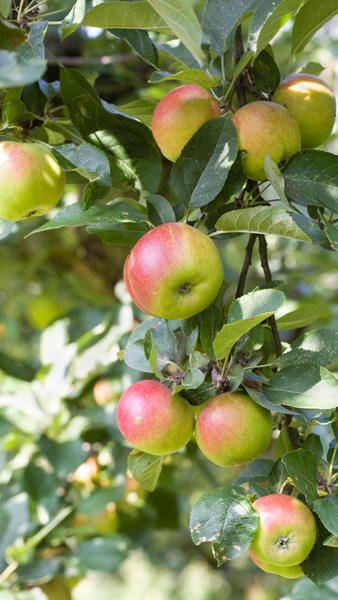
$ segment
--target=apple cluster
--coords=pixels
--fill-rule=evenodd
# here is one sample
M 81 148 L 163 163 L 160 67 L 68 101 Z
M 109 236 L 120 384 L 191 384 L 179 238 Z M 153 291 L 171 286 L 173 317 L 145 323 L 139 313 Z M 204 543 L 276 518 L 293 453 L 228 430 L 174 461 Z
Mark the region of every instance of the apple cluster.
M 267 153 L 278 165 L 301 150 L 314 148 L 322 144 L 329 136 L 334 126 L 336 110 L 336 101 L 333 92 L 323 80 L 318 77 L 304 73 L 299 73 L 288 77 L 276 88 L 271 101 L 260 100 L 251 102 L 241 107 L 233 114 L 232 119 L 237 131 L 243 169 L 249 179 L 260 181 L 266 179 L 264 168 L 264 158 Z M 171 161 L 176 161 L 186 144 L 203 124 L 214 118 L 221 116 L 221 110 L 209 92 L 197 85 L 187 84 L 174 89 L 161 99 L 154 111 L 152 119 L 152 129 L 153 135 L 163 155 Z

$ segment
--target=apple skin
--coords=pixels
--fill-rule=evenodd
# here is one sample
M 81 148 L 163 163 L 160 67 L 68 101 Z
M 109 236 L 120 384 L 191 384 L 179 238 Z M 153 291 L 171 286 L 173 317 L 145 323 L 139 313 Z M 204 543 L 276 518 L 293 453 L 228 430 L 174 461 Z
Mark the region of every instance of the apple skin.
M 196 425 L 196 441 L 200 450 L 211 462 L 224 467 L 243 464 L 256 458 L 266 450 L 271 440 L 272 428 L 271 413 L 258 405 L 245 394 L 237 393 L 224 393 L 210 399 L 203 407 L 197 418 Z
M 223 280 L 223 268 L 220 256 L 214 242 L 204 233 L 188 225 L 181 223 L 168 223 L 156 227 L 144 235 L 135 245 L 126 261 L 124 269 L 124 281 L 131 297 L 135 304 L 143 311 L 158 317 L 170 319 L 186 319 L 202 311 L 209 306 L 219 293 Z
M 123 394 L 118 402 L 117 413 L 117 421 L 120 431 L 126 440 L 137 449 L 153 455 L 164 455 L 172 453 L 185 446 L 193 436 L 194 420 L 194 414 L 190 404 L 178 395 L 172 395 L 169 389 L 159 382 L 152 380 L 143 380 L 131 385 Z
M 209 92 L 200 86 L 193 84 L 186 84 L 172 90 L 162 98 L 156 107 L 153 113 L 151 127 L 153 135 L 163 155 L 171 161 L 175 162 L 184 147 L 202 125 L 208 121 L 221 115 L 218 105 Z
M 296 120 L 291 115 L 286 108 L 274 102 L 262 101 L 256 101 L 243 106 L 233 114 L 232 120 L 237 130 L 240 151 L 243 151 L 242 160 L 243 170 L 249 179 L 260 181 L 267 179 L 264 169 L 264 160 L 267 153 L 278 164 L 300 151 L 301 147 L 300 131 Z
M 277 567 L 287 567 L 299 564 L 305 560 L 313 548 L 316 538 L 316 524 L 312 513 L 306 505 L 297 498 L 283 494 L 272 494 L 262 497 L 255 501 L 253 506 L 259 513 L 260 521 L 251 549 L 257 559 Z
M 334 126 L 336 111 L 336 99 L 331 89 L 323 80 L 316 76 L 304 73 L 300 73 L 288 77 L 280 83 L 273 96 L 273 101 L 286 107 L 296 120 L 300 129 L 302 148 L 314 148 L 322 144 L 329 136 Z
M 65 180 L 65 175 L 49 149 L 41 144 L 12 142 L 0 142 L 0 218 L 9 221 L 16 221 L 44 214 L 57 204 L 64 192 Z
M 270 564 L 265 562 L 258 559 L 252 551 L 249 551 L 249 555 L 254 564 L 262 570 L 268 573 L 274 574 L 287 579 L 297 579 L 304 576 L 304 574 L 301 568 L 300 564 L 290 566 L 286 567 L 282 567 Z

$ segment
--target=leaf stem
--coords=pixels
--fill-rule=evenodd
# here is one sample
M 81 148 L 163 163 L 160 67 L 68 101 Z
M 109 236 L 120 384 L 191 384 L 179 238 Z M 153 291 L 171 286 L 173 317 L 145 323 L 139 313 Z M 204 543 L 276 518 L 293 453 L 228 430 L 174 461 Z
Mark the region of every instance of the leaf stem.
M 334 463 L 337 455 L 338 449 L 338 441 L 333 452 L 329 467 L 327 479 L 327 485 L 330 485 L 332 482 L 333 477 L 333 473 Z

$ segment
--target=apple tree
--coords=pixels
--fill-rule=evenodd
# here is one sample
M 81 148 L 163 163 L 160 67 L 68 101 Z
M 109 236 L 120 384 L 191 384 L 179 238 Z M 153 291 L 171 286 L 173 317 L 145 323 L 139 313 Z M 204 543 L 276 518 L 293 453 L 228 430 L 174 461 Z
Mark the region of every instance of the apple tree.
M 332 598 L 338 578 L 338 342 L 337 319 L 329 300 L 335 301 L 338 234 L 338 161 L 333 134 L 336 111 L 333 66 L 308 60 L 307 49 L 316 35 L 337 22 L 338 0 L 267 0 L 186 2 L 154 0 L 78 1 L 67 7 L 51 2 L 0 0 L 0 79 L 1 97 L 0 166 L 0 228 L 2 244 L 23 244 L 25 236 L 43 243 L 60 230 L 76 229 L 116 254 L 122 250 L 113 310 L 98 324 L 85 315 L 77 335 L 54 313 L 40 340 L 40 366 L 32 371 L 26 363 L 15 364 L 0 352 L 2 429 L 8 446 L 8 422 L 21 432 L 17 442 L 18 464 L 0 484 L 11 482 L 0 507 L 2 563 L 1 582 L 24 600 L 24 590 L 38 584 L 48 598 L 56 597 L 48 586 L 91 570 L 115 571 L 127 556 L 131 544 L 142 545 L 142 539 L 129 533 L 160 507 L 161 497 L 179 485 L 170 475 L 173 466 L 198 465 L 205 476 L 205 489 L 192 490 L 182 528 L 190 526 L 191 544 L 211 549 L 214 563 L 226 570 L 231 560 L 247 555 L 261 571 L 287 579 L 304 579 L 289 588 L 291 598 Z M 115 49 L 114 42 L 127 45 L 131 76 L 138 77 L 130 98 L 108 102 L 95 72 L 68 61 L 67 44 L 83 31 L 98 33 Z M 142 495 L 143 509 L 133 523 L 121 479 Z M 321 259 L 330 265 L 330 299 L 321 283 Z M 82 401 L 93 388 L 97 411 L 90 411 Z M 115 386 L 100 377 L 113 365 Z M 118 66 L 121 55 L 113 52 L 103 62 Z M 80 197 L 72 200 L 66 190 L 80 189 Z M 286 31 L 288 43 L 283 49 L 279 41 Z M 33 320 L 43 310 L 42 305 L 32 310 Z M 310 270 L 313 278 L 310 286 L 305 282 Z

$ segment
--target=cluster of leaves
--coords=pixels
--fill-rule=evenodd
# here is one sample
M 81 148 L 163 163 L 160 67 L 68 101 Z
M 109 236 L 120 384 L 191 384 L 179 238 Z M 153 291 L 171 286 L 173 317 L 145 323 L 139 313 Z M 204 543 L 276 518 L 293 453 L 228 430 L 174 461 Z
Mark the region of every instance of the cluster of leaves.
M 337 330 L 323 327 L 296 336 L 291 343 L 276 343 L 276 322 L 281 331 L 300 330 L 317 322 L 319 314 L 302 306 L 278 316 L 285 300 L 281 282 L 272 282 L 264 248 L 265 233 L 320 247 L 327 253 L 337 249 L 338 157 L 322 150 L 308 150 L 295 155 L 281 171 L 268 156 L 265 165 L 267 186 L 253 186 L 242 173 L 236 133 L 229 114 L 243 91 L 268 100 L 282 77 L 270 43 L 285 22 L 293 18 L 292 53 L 299 54 L 314 33 L 338 11 L 336 0 L 328 0 L 319 7 L 314 0 L 251 0 L 247 2 L 207 0 L 200 21 L 188 2 L 154 0 L 112 1 L 87 6 L 85 0 L 78 0 L 59 26 L 62 40 L 83 26 L 107 29 L 107 35 L 124 39 L 153 71 L 149 83 L 171 86 L 173 81 L 195 83 L 213 91 L 227 114 L 204 125 L 192 138 L 167 176 L 168 165 L 163 163 L 148 127 L 153 104 L 141 99 L 118 106 L 102 100 L 93 85 L 80 71 L 60 66 L 60 81 L 47 82 L 42 78 L 47 66 L 43 41 L 49 24 L 41 18 L 31 18 L 29 8 L 14 12 L 18 27 L 9 20 L 1 20 L 0 86 L 3 90 L 1 139 L 33 139 L 50 145 L 71 182 L 83 185 L 83 202 L 60 208 L 49 221 L 35 229 L 32 233 L 67 227 L 83 227 L 106 243 L 131 245 L 153 226 L 182 219 L 209 232 L 221 245 L 235 235 L 250 234 L 251 245 L 246 256 L 250 264 L 253 243 L 258 242 L 266 282 L 247 295 L 241 284 L 236 299 L 224 306 L 223 293 L 205 312 L 185 322 L 146 318 L 132 332 L 120 357 L 133 372 L 149 373 L 180 392 L 191 404 L 199 405 L 219 391 L 245 389 L 252 399 L 275 414 L 276 427 L 288 441 L 278 462 L 262 459 L 251 463 L 231 486 L 219 487 L 201 497 L 192 510 L 191 529 L 194 543 L 210 541 L 219 564 L 247 551 L 257 528 L 257 516 L 250 503 L 252 497 L 293 486 L 318 515 L 318 543 L 303 567 L 308 578 L 320 584 L 338 576 L 337 429 L 335 425 L 338 382 L 329 367 L 338 357 Z M 47 374 L 12 394 L 10 390 L 0 402 L 3 418 L 16 423 L 23 435 L 34 435 L 34 463 L 24 466 L 25 491 L 42 506 L 50 523 L 34 534 L 26 498 L 9 490 L 2 512 L 10 527 L 3 541 L 6 547 L 16 540 L 19 529 L 26 542 L 8 549 L 13 565 L 29 562 L 31 551 L 55 528 L 50 542 L 58 546 L 64 531 L 59 523 L 67 517 L 68 488 L 64 483 L 68 473 L 86 458 L 81 443 L 74 440 L 94 415 L 85 417 L 71 437 L 53 447 L 56 428 L 65 428 L 69 414 L 60 417 L 59 400 L 79 393 L 89 381 L 104 344 L 117 353 L 117 340 L 133 327 L 128 320 L 95 333 L 97 345 L 86 336 L 78 343 L 61 347 L 53 341 L 53 355 L 42 359 Z M 126 554 L 126 540 L 115 536 L 104 543 L 86 539 L 74 551 L 81 568 L 114 568 Z M 155 489 L 164 461 L 135 451 L 129 455 L 129 467 L 135 477 L 149 492 Z M 92 501 L 100 506 L 121 500 L 119 488 L 99 491 Z M 57 476 L 65 487 L 59 499 L 48 493 Z M 53 475 L 39 465 L 40 456 L 52 456 Z M 13 16 L 9 2 L 0 2 L 0 13 L 6 19 Z M 64 373 L 63 387 L 55 392 L 54 373 Z M 248 32 L 245 51 L 238 35 L 242 26 Z M 310 430 L 318 423 L 326 434 L 319 436 Z M 11 230 L 4 223 L 1 235 L 7 236 Z M 110 555 L 117 556 L 116 563 L 104 562 Z M 88 359 L 88 379 L 82 376 Z M 48 411 L 41 398 L 49 397 Z

